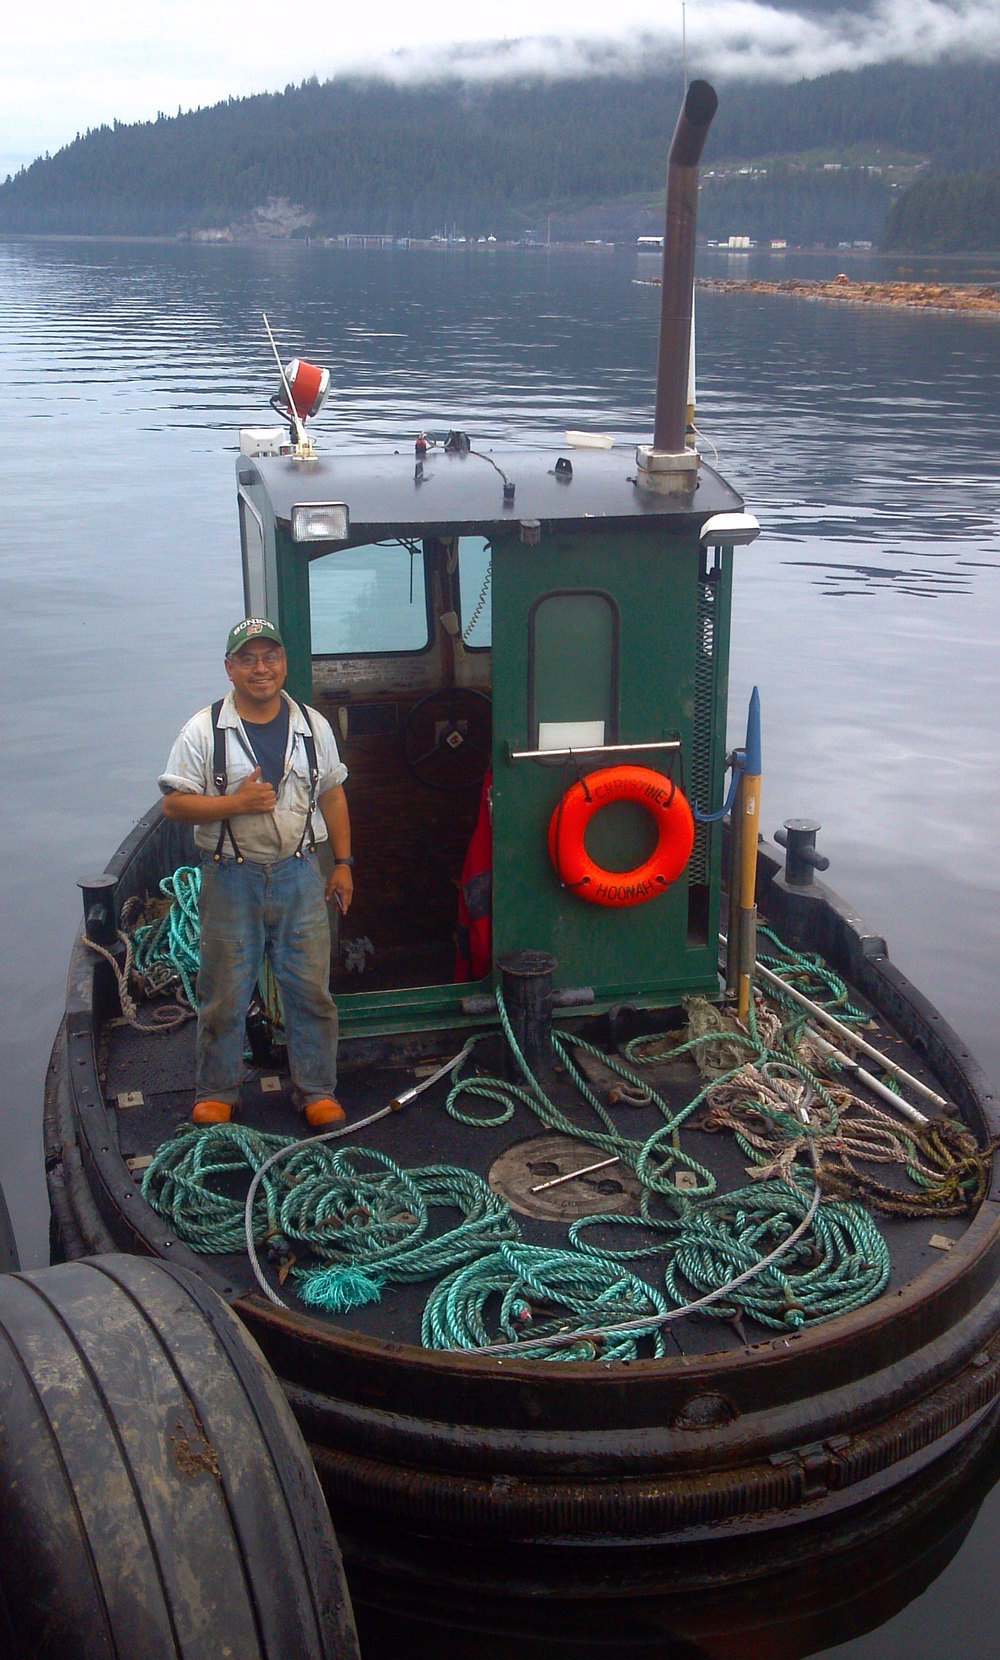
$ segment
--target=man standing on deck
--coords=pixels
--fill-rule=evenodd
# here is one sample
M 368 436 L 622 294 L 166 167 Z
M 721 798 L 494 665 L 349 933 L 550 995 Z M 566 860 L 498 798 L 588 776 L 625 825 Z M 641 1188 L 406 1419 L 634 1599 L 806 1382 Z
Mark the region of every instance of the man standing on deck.
M 323 1128 L 345 1119 L 336 1095 L 337 1012 L 329 993 L 330 939 L 326 902 L 334 898 L 346 913 L 353 894 L 349 815 L 342 782 L 347 778 L 330 725 L 319 712 L 298 704 L 283 690 L 288 668 L 278 629 L 265 619 L 248 618 L 234 625 L 226 643 L 225 668 L 232 687 L 223 702 L 201 710 L 182 728 L 160 780 L 165 818 L 194 826 L 194 839 L 202 855 L 195 1124 L 228 1122 L 237 1099 L 242 1075 L 246 1011 L 266 952 L 281 993 L 291 1074 L 311 1128 Z M 330 839 L 334 860 L 332 875 L 325 883 L 315 853 L 316 842 Z

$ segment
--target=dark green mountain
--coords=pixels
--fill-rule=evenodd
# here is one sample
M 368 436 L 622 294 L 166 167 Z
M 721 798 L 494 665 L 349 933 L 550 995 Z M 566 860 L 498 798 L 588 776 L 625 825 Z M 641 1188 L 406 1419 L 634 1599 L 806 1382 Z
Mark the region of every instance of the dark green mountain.
M 882 234 L 882 244 L 887 249 L 904 252 L 1000 251 L 1000 174 L 999 170 L 944 177 L 929 177 L 919 181 L 893 204 Z
M 564 80 L 522 79 L 472 85 L 455 79 L 399 86 L 374 78 L 342 77 L 143 124 L 99 128 L 0 184 L 0 233 L 168 234 L 248 222 L 253 209 L 275 198 L 302 207 L 315 232 L 426 235 L 455 227 L 464 235 L 516 236 L 528 228 L 559 234 L 626 235 L 658 227 L 655 209 L 680 92 L 678 68 L 662 64 L 644 76 L 603 74 Z M 932 66 L 885 65 L 786 86 L 739 83 L 720 86 L 721 104 L 703 162 L 702 230 L 708 235 L 786 236 L 792 242 L 877 237 L 895 200 L 919 173 L 927 190 L 935 176 L 1000 167 L 1000 66 L 945 63 Z

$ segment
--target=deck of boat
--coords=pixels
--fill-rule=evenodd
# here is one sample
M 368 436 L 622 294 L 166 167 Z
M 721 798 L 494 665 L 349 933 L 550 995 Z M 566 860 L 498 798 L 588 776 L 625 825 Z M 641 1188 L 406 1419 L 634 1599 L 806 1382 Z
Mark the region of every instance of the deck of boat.
M 522 1104 L 502 1126 L 469 1128 L 444 1110 L 451 1079 L 442 1079 L 404 1109 L 352 1135 L 349 1123 L 367 1117 L 420 1080 L 421 1066 L 456 1051 L 460 1043 L 448 1034 L 407 1041 L 399 1058 L 372 1062 L 370 1043 L 346 1040 L 341 1053 L 341 1095 L 350 1119 L 340 1146 L 369 1149 L 404 1167 L 457 1164 L 485 1177 L 503 1152 L 549 1133 L 532 1111 Z M 148 1157 L 189 1122 L 194 1066 L 194 1024 L 190 1022 L 171 1035 L 147 1035 L 120 1023 L 104 1030 L 104 1087 L 121 1153 L 139 1186 Z M 874 1218 L 889 1248 L 892 1270 L 886 1296 L 913 1280 L 961 1235 L 971 1218 L 898 1218 L 882 1214 Z M 380 1301 L 328 1319 L 344 1329 L 395 1342 L 420 1343 L 420 1315 L 431 1283 L 387 1286 Z M 236 1122 L 268 1134 L 302 1137 L 309 1133 L 294 1105 L 287 1073 L 247 1065 Z M 748 1316 L 736 1322 L 698 1313 L 670 1323 L 668 1353 L 688 1355 L 730 1351 L 772 1335 Z M 679 1131 L 684 1149 L 713 1172 L 720 1194 L 748 1185 L 748 1160 L 731 1135 L 700 1129 L 698 1111 Z M 688 1057 L 642 1068 L 642 1077 L 679 1113 L 705 1084 Z M 568 1080 L 557 1077 L 551 1091 L 554 1101 L 579 1129 L 578 1169 L 608 1154 L 588 1149 L 588 1136 L 602 1127 Z M 527 1243 L 563 1247 L 581 1184 L 566 1184 L 565 1216 L 559 1221 L 517 1214 L 521 1236 Z M 621 1134 L 642 1142 L 665 1122 L 654 1105 L 618 1105 L 612 1109 Z M 920 1057 L 880 1019 L 877 1031 L 865 1030 L 888 1057 L 933 1085 L 934 1081 Z M 651 1256 L 629 1263 L 634 1272 L 662 1284 L 662 1238 L 637 1223 L 626 1231 L 630 1247 L 647 1238 Z M 207 1258 L 241 1295 L 256 1288 L 245 1254 Z M 476 1070 L 501 1074 L 504 1040 L 495 1033 L 475 1049 Z M 614 1202 L 623 1180 L 615 1166 L 589 1177 L 591 1188 Z M 899 1166 L 878 1166 L 877 1178 L 910 1194 L 915 1191 Z M 588 1243 L 621 1246 L 621 1227 L 595 1226 L 587 1232 Z M 655 1011 L 646 1016 L 650 1029 L 671 1029 L 682 1021 L 681 1011 Z M 595 1016 L 574 1026 L 593 1041 L 607 1024 Z M 294 1276 L 280 1286 L 282 1300 L 297 1307 Z M 455 1224 L 457 1212 L 435 1211 L 441 1229 Z M 275 1268 L 261 1263 L 275 1289 L 279 1289 Z M 474 1114 L 478 1103 L 467 1099 L 462 1109 Z M 485 1115 L 496 1109 L 480 1102 Z

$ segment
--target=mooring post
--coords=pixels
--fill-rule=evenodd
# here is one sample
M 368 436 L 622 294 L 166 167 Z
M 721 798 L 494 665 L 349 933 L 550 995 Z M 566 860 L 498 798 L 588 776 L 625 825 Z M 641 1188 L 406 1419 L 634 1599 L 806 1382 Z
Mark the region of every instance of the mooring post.
M 111 951 L 118 942 L 115 896 L 118 879 L 105 873 L 100 875 L 81 877 L 76 883 L 82 891 L 85 935 L 95 944 Z
M 529 1069 L 539 1083 L 549 1083 L 554 1076 L 551 1042 L 552 976 L 558 963 L 550 954 L 535 950 L 521 950 L 499 959 L 502 995 L 514 1038 Z M 521 1074 L 514 1057 L 508 1048 L 504 1057 L 505 1073 L 510 1080 L 521 1082 Z
M 816 821 L 801 819 L 785 820 L 783 828 L 775 832 L 775 841 L 787 851 L 784 872 L 785 881 L 794 886 L 812 886 L 814 870 L 824 871 L 829 868 L 829 858 L 815 851 L 816 835 L 822 826 Z

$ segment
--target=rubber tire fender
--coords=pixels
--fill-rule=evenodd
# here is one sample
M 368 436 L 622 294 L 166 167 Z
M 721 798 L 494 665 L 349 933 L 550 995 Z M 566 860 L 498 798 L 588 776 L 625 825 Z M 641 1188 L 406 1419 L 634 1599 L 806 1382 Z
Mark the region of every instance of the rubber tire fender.
M 5 1532 L 0 1567 L 0 1626 L 9 1660 L 220 1660 L 358 1660 L 357 1638 L 339 1550 L 308 1451 L 275 1379 L 252 1339 L 221 1299 L 188 1271 L 149 1259 L 110 1255 L 0 1278 L 0 1508 Z

